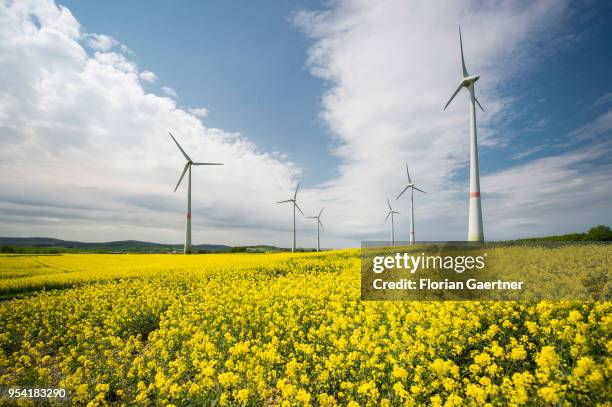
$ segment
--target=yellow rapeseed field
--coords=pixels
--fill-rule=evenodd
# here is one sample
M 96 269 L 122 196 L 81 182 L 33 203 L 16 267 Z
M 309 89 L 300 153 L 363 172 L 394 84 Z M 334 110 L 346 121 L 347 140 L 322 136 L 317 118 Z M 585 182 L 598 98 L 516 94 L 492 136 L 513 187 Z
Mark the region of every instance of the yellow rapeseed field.
M 611 405 L 611 302 L 368 302 L 360 300 L 360 266 L 358 249 L 320 254 L 136 255 L 0 256 L 0 329 L 0 387 L 60 387 L 68 390 L 68 398 L 50 403 L 80 405 L 190 405 L 321 405 L 325 406 L 434 405 Z M 520 249 L 522 261 L 531 258 L 529 267 L 568 267 L 582 267 L 587 260 L 609 269 L 611 248 L 603 246 L 552 248 L 496 248 L 513 264 Z M 35 404 L 31 400 L 20 400 L 21 405 Z M 0 403 L 15 403 L 4 398 Z

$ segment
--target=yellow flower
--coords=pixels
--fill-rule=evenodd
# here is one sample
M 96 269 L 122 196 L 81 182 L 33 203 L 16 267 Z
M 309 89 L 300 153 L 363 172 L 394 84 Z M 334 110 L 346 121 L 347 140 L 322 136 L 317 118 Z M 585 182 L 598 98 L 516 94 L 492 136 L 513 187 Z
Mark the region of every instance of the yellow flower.
M 518 361 L 523 360 L 526 358 L 527 354 L 523 346 L 518 346 L 513 348 L 510 355 L 512 360 Z
M 297 399 L 296 400 L 301 402 L 305 405 L 307 405 L 309 404 L 311 399 L 311 395 L 306 391 L 303 389 L 299 389 L 295 397 Z
M 592 358 L 588 357 L 581 357 L 576 363 L 576 365 L 573 370 L 573 374 L 577 377 L 579 377 L 579 378 L 584 376 L 593 368 L 595 364 Z
M 603 384 L 605 380 L 604 376 L 601 371 L 598 369 L 592 372 L 588 377 L 588 381 L 592 384 L 598 386 Z
M 449 395 L 449 396 L 444 404 L 445 407 L 460 407 L 464 405 L 465 404 L 462 398 L 459 396 L 455 394 L 454 394 Z
M 408 373 L 404 368 L 396 366 L 394 368 L 392 373 L 393 377 L 401 379 L 406 379 Z
M 370 385 L 369 382 L 364 382 L 358 386 L 358 393 L 364 395 L 368 393 L 370 389 Z
M 430 396 L 430 400 L 431 406 L 435 407 L 439 407 L 443 405 L 442 403 L 442 399 L 440 395 L 435 395 L 431 397 Z
M 538 324 L 532 321 L 528 321 L 524 323 L 530 333 L 535 336 L 538 332 Z
M 558 391 L 559 390 L 552 387 L 548 386 L 542 388 L 538 390 L 538 395 L 540 395 L 544 401 L 548 403 L 555 404 L 559 402 L 560 400 L 560 396 L 558 392 Z
M 200 386 L 196 383 L 192 383 L 189 387 L 188 391 L 191 396 L 195 395 L 199 392 L 200 388 Z
M 582 319 L 582 315 L 579 311 L 573 310 L 569 312 L 567 320 L 572 323 L 574 323 L 578 322 Z
M 95 391 L 101 393 L 106 393 L 108 392 L 110 387 L 109 384 L 105 384 L 102 383 L 98 384 L 97 384 L 95 388 Z
M 87 396 L 88 394 L 88 385 L 86 384 L 81 384 L 77 386 L 76 391 L 76 395 L 81 399 Z
M 218 380 L 221 385 L 225 387 L 230 387 L 230 386 L 238 384 L 240 381 L 240 377 L 236 374 L 232 372 L 223 372 L 225 373 L 220 373 L 218 376 Z
M 471 383 L 467 385 L 466 391 L 466 395 L 469 396 L 475 400 L 481 405 L 483 405 L 486 401 L 488 397 L 488 395 L 487 391 L 483 388 L 477 385 Z
M 317 398 L 320 406 L 325 407 L 332 407 L 337 405 L 336 401 L 334 397 L 325 393 L 320 393 Z
M 249 390 L 247 389 L 239 389 L 235 394 L 235 399 L 242 404 L 246 404 L 249 398 Z
M 536 358 L 536 363 L 539 368 L 544 375 L 544 376 L 548 376 L 552 371 L 556 370 L 559 364 L 559 358 L 556 352 L 554 347 L 550 346 L 544 346 L 539 353 Z

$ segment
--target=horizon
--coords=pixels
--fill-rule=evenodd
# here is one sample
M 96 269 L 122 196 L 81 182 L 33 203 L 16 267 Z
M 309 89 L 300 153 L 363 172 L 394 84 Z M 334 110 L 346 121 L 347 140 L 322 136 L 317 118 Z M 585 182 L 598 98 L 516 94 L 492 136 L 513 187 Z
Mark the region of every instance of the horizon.
M 68 240 L 45 236 L 30 236 L 26 237 L 6 236 L 0 236 L 0 239 L 45 239 L 56 240 L 62 242 L 71 242 L 89 244 L 101 244 L 110 243 L 133 242 L 169 246 L 176 246 L 180 247 L 184 245 L 184 242 L 178 243 L 167 243 L 156 241 L 151 241 L 132 239 L 128 239 L 105 241 L 88 241 Z M 291 250 L 291 246 L 279 246 L 267 243 L 261 243 L 246 245 L 239 245 L 235 246 L 209 242 L 206 243 L 192 243 L 192 246 L 212 246 L 239 247 L 272 247 L 285 250 Z M 585 234 L 590 230 L 596 227 L 603 226 L 609 228 L 607 225 L 596 225 L 584 231 L 577 231 L 563 235 L 541 236 L 527 238 L 523 238 L 500 240 L 493 240 L 485 241 L 484 244 L 491 243 L 495 243 L 518 240 L 525 240 L 534 238 L 539 239 L 544 239 L 550 237 L 556 237 L 569 236 L 577 234 Z M 470 243 L 464 240 L 452 241 L 416 241 L 415 244 L 461 242 Z M 359 248 L 364 242 L 362 241 L 359 247 L 343 247 L 339 248 L 333 247 L 321 247 L 321 251 L 338 250 Z M 402 241 L 395 241 L 394 246 L 408 246 L 412 243 L 407 240 Z M 298 246 L 296 249 L 316 250 L 316 246 L 312 247 L 306 246 Z M 391 243 L 387 240 L 379 240 L 377 241 L 369 241 L 365 243 Z

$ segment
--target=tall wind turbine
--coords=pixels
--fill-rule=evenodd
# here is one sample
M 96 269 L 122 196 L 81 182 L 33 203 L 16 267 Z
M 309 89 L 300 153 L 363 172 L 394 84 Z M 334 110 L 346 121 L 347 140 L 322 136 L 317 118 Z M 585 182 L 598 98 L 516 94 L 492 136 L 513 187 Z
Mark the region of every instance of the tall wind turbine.
M 187 161 L 184 167 L 183 171 L 177 184 L 174 190 L 175 193 L 187 171 L 189 172 L 188 179 L 187 206 L 186 233 L 184 249 L 185 254 L 191 254 L 191 167 L 194 165 L 224 165 L 221 163 L 199 163 L 193 162 L 176 140 L 173 135 L 169 132 L 171 137 Z
M 323 224 L 321 222 L 320 218 L 324 208 L 322 208 L 320 212 L 317 216 L 310 216 L 307 218 L 316 219 L 317 219 L 317 252 L 321 251 L 320 250 L 320 228 L 323 228 Z
M 400 198 L 405 191 L 409 189 L 411 190 L 411 209 L 410 230 L 410 234 L 409 238 L 410 244 L 415 244 L 414 217 L 414 189 L 422 193 L 426 193 L 426 192 L 416 187 L 410 176 L 408 166 L 406 162 L 406 170 L 408 182 L 407 186 L 401 191 L 396 200 Z
M 389 217 L 391 217 L 391 238 L 392 246 L 393 246 L 395 242 L 394 235 L 394 214 L 401 214 L 398 212 L 393 210 L 390 204 L 390 202 L 388 198 L 387 197 L 388 208 L 389 206 L 389 211 L 386 218 L 385 219 L 385 224 Z
M 293 219 L 292 240 L 292 252 L 295 252 L 296 248 L 296 208 L 304 215 L 303 211 L 301 210 L 296 201 L 299 188 L 299 184 L 298 182 L 293 198 L 291 199 L 286 200 L 277 202 L 278 203 L 284 203 L 291 202 L 293 205 Z
M 460 82 L 458 87 L 445 106 L 444 111 L 462 88 L 466 88 L 469 92 L 470 98 L 470 129 L 471 133 L 470 144 L 470 181 L 468 231 L 468 241 L 484 242 L 484 238 L 481 205 L 479 175 L 477 140 L 476 111 L 475 104 L 477 104 L 484 113 L 484 110 L 480 103 L 475 96 L 475 82 L 480 78 L 479 75 L 469 75 L 467 71 L 464 59 L 462 44 L 461 31 L 459 26 L 459 31 L 461 55 L 463 78 Z

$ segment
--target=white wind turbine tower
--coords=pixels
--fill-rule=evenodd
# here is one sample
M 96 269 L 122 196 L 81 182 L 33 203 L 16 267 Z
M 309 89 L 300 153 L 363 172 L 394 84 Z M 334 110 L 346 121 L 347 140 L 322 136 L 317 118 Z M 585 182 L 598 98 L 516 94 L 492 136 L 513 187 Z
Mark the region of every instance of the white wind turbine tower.
M 187 161 L 184 167 L 183 171 L 177 184 L 174 190 L 176 193 L 176 191 L 187 171 L 189 172 L 188 179 L 187 206 L 186 233 L 184 251 L 185 254 L 191 254 L 191 167 L 194 165 L 224 165 L 221 163 L 197 163 L 192 161 L 191 159 L 182 148 L 172 134 L 169 132 L 171 137 Z
M 299 188 L 299 184 L 298 182 L 293 198 L 291 199 L 286 200 L 277 202 L 278 203 L 284 203 L 291 202 L 293 205 L 293 219 L 292 240 L 292 252 L 295 252 L 296 248 L 296 208 L 304 215 L 303 211 L 301 210 L 296 201 Z
M 321 251 L 320 250 L 320 228 L 323 228 L 323 224 L 321 222 L 320 218 L 324 208 L 322 208 L 320 212 L 317 216 L 310 216 L 307 218 L 316 219 L 317 219 L 317 252 Z
M 394 235 L 394 214 L 400 214 L 400 212 L 394 211 L 391 206 L 390 203 L 389 199 L 387 197 L 388 208 L 389 206 L 389 211 L 385 219 L 385 224 L 390 216 L 391 218 L 391 238 L 392 246 L 393 246 L 395 242 Z
M 458 87 L 445 106 L 444 111 L 462 88 L 466 88 L 469 92 L 470 96 L 470 129 L 471 133 L 470 144 L 470 179 L 468 231 L 468 241 L 484 242 L 484 238 L 481 205 L 478 158 L 477 139 L 476 112 L 475 106 L 477 103 L 483 112 L 485 111 L 475 96 L 475 89 L 474 84 L 480 78 L 479 75 L 469 75 L 465 66 L 462 44 L 461 31 L 459 26 L 459 31 L 461 55 L 463 78 L 460 82 Z
M 399 199 L 406 190 L 411 189 L 411 208 L 410 229 L 410 233 L 409 238 L 410 244 L 415 244 L 414 217 L 414 190 L 424 193 L 426 192 L 416 187 L 414 182 L 411 179 L 407 163 L 406 164 L 406 170 L 408 182 L 407 186 L 402 190 L 396 199 Z

